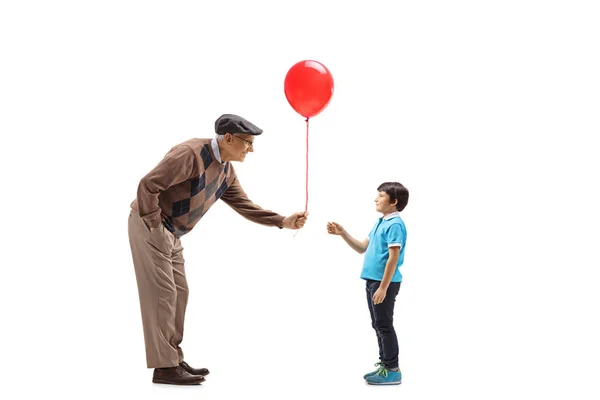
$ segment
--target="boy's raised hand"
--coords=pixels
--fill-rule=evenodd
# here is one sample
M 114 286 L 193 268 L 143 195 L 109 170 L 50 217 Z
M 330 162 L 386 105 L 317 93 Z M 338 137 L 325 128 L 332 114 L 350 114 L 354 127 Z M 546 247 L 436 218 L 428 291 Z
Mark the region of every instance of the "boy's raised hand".
M 340 235 L 341 235 L 343 231 L 343 227 L 342 226 L 335 222 L 328 222 L 327 225 L 327 230 L 329 234 Z

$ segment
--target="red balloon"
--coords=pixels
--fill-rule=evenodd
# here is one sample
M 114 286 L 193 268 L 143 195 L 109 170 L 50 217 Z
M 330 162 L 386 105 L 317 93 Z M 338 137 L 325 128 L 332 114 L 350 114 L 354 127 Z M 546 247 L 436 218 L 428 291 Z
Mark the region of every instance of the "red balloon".
M 330 72 L 324 65 L 317 61 L 309 60 L 303 60 L 293 65 L 289 70 L 285 78 L 284 87 L 286 98 L 294 110 L 301 115 L 307 118 L 313 117 L 319 114 L 328 104 L 333 93 L 334 85 L 333 78 Z

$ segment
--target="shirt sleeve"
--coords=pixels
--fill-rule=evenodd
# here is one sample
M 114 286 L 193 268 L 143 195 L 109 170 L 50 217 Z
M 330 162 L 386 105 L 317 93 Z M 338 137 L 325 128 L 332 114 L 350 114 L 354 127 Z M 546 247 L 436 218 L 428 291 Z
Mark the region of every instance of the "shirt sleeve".
M 405 241 L 405 234 L 403 230 L 399 224 L 394 224 L 389 227 L 386 235 L 387 237 L 388 248 L 393 247 L 398 247 L 402 248 L 403 244 Z
M 159 196 L 161 192 L 165 191 L 170 187 L 178 184 L 190 179 L 197 170 L 201 163 L 197 162 L 195 153 L 191 147 L 187 146 L 179 146 L 174 148 L 145 176 L 140 181 L 137 192 L 137 203 L 140 217 L 144 219 L 150 227 L 155 228 L 159 226 L 161 222 L 161 210 L 159 206 Z
M 275 212 L 268 210 L 266 210 L 252 202 L 248 197 L 243 189 L 236 176 L 231 185 L 220 198 L 235 211 L 247 219 L 253 222 L 264 225 L 281 227 L 284 217 Z

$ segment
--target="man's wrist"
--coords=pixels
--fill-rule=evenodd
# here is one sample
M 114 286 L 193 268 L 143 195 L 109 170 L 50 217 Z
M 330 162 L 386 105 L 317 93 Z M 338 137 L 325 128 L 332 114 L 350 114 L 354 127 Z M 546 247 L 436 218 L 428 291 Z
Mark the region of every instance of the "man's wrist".
M 283 229 L 284 227 L 284 225 L 285 217 L 280 220 L 280 221 L 277 225 L 277 226 L 279 229 Z

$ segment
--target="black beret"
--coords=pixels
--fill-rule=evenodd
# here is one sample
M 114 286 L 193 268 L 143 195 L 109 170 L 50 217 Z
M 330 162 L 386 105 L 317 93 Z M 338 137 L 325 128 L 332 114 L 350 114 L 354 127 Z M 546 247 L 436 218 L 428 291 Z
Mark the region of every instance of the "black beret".
M 232 114 L 224 114 L 218 118 L 215 123 L 215 132 L 220 135 L 223 135 L 227 133 L 235 134 L 238 133 L 255 135 L 259 135 L 264 131 L 247 120 L 239 116 Z

